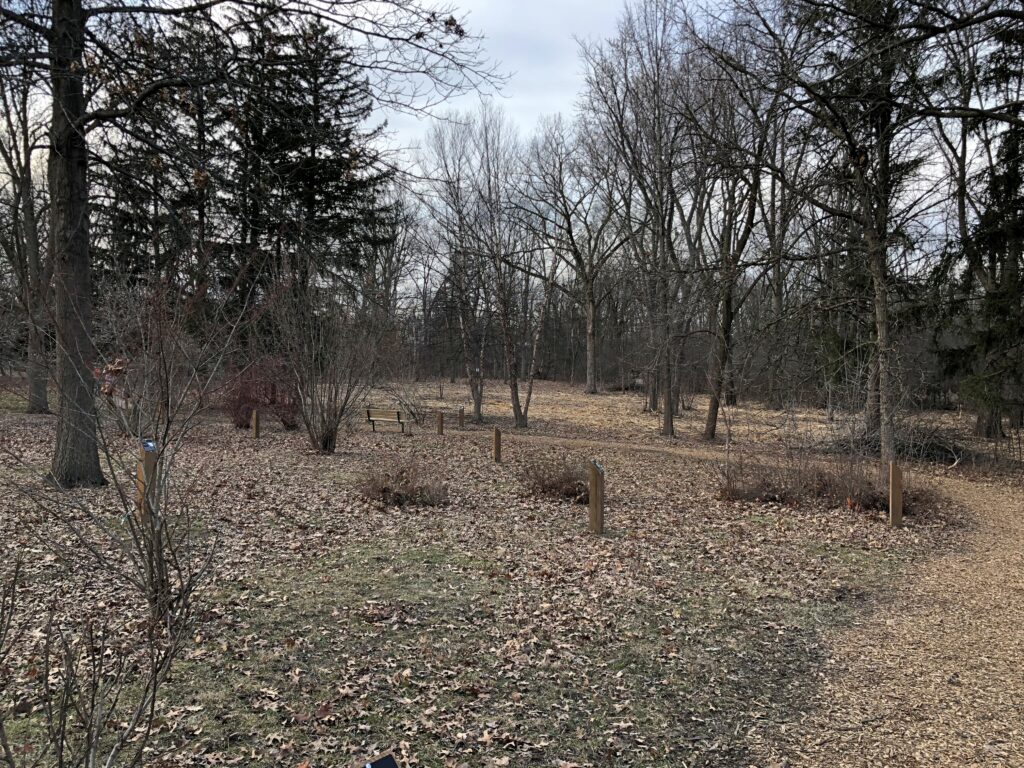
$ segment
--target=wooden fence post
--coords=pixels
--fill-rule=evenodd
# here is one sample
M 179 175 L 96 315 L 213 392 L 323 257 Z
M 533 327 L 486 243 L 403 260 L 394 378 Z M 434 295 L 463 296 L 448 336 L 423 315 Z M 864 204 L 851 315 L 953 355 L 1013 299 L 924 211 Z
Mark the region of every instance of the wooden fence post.
M 458 425 L 460 429 L 464 429 L 464 418 L 465 414 L 463 405 L 459 409 L 458 421 Z
M 591 532 L 597 534 L 603 534 L 604 526 L 604 469 L 595 459 L 589 462 L 589 527 Z
M 438 411 L 436 415 L 437 435 L 444 435 L 444 415 L 442 411 Z
M 156 440 L 144 440 L 141 445 L 139 459 L 137 463 L 136 490 L 136 505 L 142 519 L 147 519 L 151 515 L 157 460 Z
M 501 431 L 496 425 L 493 430 L 493 458 L 495 462 L 500 463 L 501 461 Z
M 260 438 L 260 418 L 258 409 L 253 408 L 251 419 L 251 430 L 253 438 Z
M 902 526 L 903 509 L 903 481 L 902 472 L 898 465 L 895 461 L 889 461 L 889 523 L 891 528 L 897 528 Z

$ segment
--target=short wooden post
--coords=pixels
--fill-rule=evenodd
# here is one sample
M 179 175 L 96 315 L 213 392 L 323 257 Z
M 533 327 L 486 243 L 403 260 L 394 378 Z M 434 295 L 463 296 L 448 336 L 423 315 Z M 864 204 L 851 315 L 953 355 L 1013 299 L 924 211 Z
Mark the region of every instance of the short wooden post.
M 902 472 L 898 465 L 895 461 L 889 461 L 889 523 L 891 528 L 897 528 L 902 526 L 903 511 L 903 481 Z
M 253 438 L 260 438 L 260 418 L 258 409 L 253 409 L 251 417 L 251 429 Z
M 139 459 L 137 463 L 136 488 L 136 506 L 142 518 L 147 520 L 151 513 L 154 490 L 157 459 L 156 440 L 146 440 L 141 443 Z
M 500 463 L 501 461 L 501 431 L 496 425 L 493 430 L 493 457 L 495 462 Z
M 595 459 L 589 462 L 589 526 L 591 533 L 602 534 L 604 529 L 604 469 Z
M 464 415 L 465 417 L 464 407 L 460 406 L 459 410 L 458 421 L 458 425 L 460 429 L 464 428 Z
M 437 435 L 444 435 L 444 416 L 443 412 L 439 411 L 436 414 Z

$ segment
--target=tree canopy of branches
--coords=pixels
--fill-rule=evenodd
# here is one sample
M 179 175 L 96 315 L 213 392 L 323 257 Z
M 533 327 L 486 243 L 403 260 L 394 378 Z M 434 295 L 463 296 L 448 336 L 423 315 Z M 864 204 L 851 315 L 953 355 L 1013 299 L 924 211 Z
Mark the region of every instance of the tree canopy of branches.
M 641 389 L 665 436 L 676 434 L 676 415 L 704 394 L 703 439 L 719 439 L 721 414 L 742 398 L 760 398 L 773 407 L 802 402 L 851 416 L 859 437 L 886 459 L 898 454 L 900 413 L 917 406 L 961 404 L 977 413 L 979 434 L 996 438 L 1024 415 L 1021 286 L 1021 42 L 1024 19 L 1011 0 L 959 0 L 941 7 L 916 0 L 734 0 L 706 11 L 678 0 L 638 0 L 625 5 L 614 36 L 580 45 L 585 84 L 573 111 L 546 117 L 528 134 L 493 103 L 434 119 L 407 175 L 387 152 L 383 108 L 430 109 L 456 93 L 495 81 L 474 39 L 451 10 L 421 2 L 91 2 L 87 0 L 20 0 L 0 10 L 4 112 L 0 230 L 3 290 L 16 299 L 21 320 L 7 341 L 26 362 L 32 410 L 46 411 L 48 364 L 55 358 L 59 432 L 51 473 L 60 486 L 98 482 L 92 368 L 107 352 L 93 335 L 93 298 L 111 278 L 169 285 L 188 297 L 188 322 L 197 329 L 228 311 L 253 313 L 242 329 L 250 360 L 273 354 L 297 376 L 313 350 L 356 344 L 387 353 L 350 359 L 344 369 L 360 370 L 322 429 L 309 427 L 317 450 L 327 450 L 354 397 L 387 376 L 466 378 L 476 421 L 484 421 L 484 382 L 503 379 L 513 422 L 527 428 L 533 381 L 540 376 L 579 381 L 589 394 L 604 388 Z M 320 383 L 299 397 L 323 411 Z M 45 184 L 38 173 L 43 153 L 49 158 Z

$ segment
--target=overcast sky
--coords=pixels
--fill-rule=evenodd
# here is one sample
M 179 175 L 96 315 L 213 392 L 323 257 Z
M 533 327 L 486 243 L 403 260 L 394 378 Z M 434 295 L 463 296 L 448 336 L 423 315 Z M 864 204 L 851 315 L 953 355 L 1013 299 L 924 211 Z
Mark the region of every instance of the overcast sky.
M 582 84 L 582 70 L 575 38 L 600 40 L 612 36 L 625 0 L 455 0 L 455 5 L 467 14 L 467 29 L 484 36 L 483 46 L 486 53 L 510 77 L 498 101 L 525 133 L 531 131 L 539 116 L 560 112 L 570 116 Z M 399 115 L 388 120 L 396 141 L 404 146 L 413 143 L 425 134 L 425 120 Z M 451 105 L 460 109 L 473 109 L 480 99 L 474 94 L 462 98 Z

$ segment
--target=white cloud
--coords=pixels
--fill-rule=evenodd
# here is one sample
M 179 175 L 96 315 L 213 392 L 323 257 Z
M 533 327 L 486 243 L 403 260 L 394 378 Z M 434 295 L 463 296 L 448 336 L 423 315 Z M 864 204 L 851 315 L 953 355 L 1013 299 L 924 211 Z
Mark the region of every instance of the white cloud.
M 574 111 L 577 96 L 584 84 L 577 39 L 605 39 L 613 34 L 623 6 L 623 0 L 460 0 L 455 0 L 459 9 L 468 15 L 467 26 L 475 34 L 483 34 L 485 53 L 510 77 L 497 100 L 524 132 L 530 132 L 540 116 L 559 112 L 568 115 Z M 406 146 L 423 137 L 426 120 L 405 115 L 394 115 L 388 120 L 396 142 Z M 480 98 L 475 94 L 468 94 L 450 105 L 459 109 L 473 109 Z

